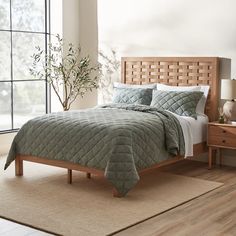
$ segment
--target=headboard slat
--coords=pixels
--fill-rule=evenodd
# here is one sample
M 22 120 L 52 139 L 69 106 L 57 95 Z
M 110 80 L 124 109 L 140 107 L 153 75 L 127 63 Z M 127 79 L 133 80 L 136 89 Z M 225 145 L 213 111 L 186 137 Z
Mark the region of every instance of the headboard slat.
M 184 86 L 205 85 L 209 85 L 210 89 L 206 105 L 205 112 L 208 116 L 210 121 L 216 120 L 218 116 L 219 83 L 219 57 L 122 57 L 122 83 L 135 84 L 160 83 L 176 86 Z

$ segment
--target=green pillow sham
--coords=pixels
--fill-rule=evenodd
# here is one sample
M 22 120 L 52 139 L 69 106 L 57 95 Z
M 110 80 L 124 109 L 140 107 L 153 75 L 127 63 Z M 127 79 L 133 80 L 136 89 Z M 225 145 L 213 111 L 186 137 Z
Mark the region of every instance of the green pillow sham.
M 152 100 L 152 89 L 135 88 L 114 88 L 112 103 L 117 103 L 136 104 L 149 105 L 151 105 L 150 104 Z
M 197 105 L 199 101 L 203 95 L 203 92 L 197 91 L 169 91 L 153 90 L 153 95 L 151 105 L 152 106 L 162 109 L 170 111 L 178 115 L 183 116 L 188 116 L 192 117 L 196 119 L 197 118 L 196 109 Z

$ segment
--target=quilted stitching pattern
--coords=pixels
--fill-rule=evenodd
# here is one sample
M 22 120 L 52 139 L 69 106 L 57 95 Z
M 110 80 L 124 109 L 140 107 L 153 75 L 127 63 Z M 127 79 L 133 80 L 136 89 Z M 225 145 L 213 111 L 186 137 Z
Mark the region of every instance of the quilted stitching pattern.
M 137 104 L 150 105 L 152 98 L 152 89 L 148 89 L 136 88 L 137 89 L 131 88 L 114 88 L 113 101 L 113 103 L 120 103 L 133 104 Z
M 139 179 L 137 170 L 145 168 L 157 163 L 162 160 L 169 158 L 169 153 L 175 154 L 179 151 L 182 155 L 184 148 L 182 131 L 178 122 L 170 113 L 163 111 L 158 112 L 156 108 L 150 108 L 149 106 L 116 104 L 112 104 L 106 106 L 85 110 L 54 113 L 35 118 L 29 121 L 20 129 L 13 142 L 6 162 L 5 169 L 14 160 L 17 153 L 42 157 L 50 159 L 64 160 L 86 166 L 104 170 L 106 178 L 113 183 L 121 194 L 125 194 L 136 184 Z
M 196 120 L 196 109 L 198 102 L 201 98 L 203 96 L 203 92 L 197 91 L 178 91 L 180 92 L 174 91 L 164 91 L 154 90 L 153 93 L 153 98 L 151 104 L 151 106 L 153 106 L 161 109 L 168 110 L 182 116 L 190 116 L 195 118 Z

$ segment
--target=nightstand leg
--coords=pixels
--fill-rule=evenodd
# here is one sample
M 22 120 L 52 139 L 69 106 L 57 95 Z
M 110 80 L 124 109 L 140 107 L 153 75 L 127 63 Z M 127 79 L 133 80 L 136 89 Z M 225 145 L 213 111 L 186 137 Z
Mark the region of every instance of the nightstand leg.
M 208 156 L 208 169 L 210 170 L 212 167 L 212 147 L 209 147 Z
M 212 164 L 215 165 L 216 165 L 217 161 L 217 149 L 212 149 Z
M 222 151 L 220 147 L 219 149 L 219 162 L 220 168 L 222 165 Z

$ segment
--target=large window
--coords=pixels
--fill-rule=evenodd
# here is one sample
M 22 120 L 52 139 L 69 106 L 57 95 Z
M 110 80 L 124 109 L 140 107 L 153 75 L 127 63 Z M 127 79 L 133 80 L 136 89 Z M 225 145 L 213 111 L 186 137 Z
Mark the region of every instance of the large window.
M 49 112 L 48 99 L 49 90 L 45 79 L 36 79 L 30 75 L 29 68 L 33 62 L 31 57 L 35 50 L 35 46 L 39 46 L 47 51 L 47 43 L 49 39 L 49 0 L 0 0 L 0 132 L 10 132 L 18 129 L 28 120 L 36 116 Z

